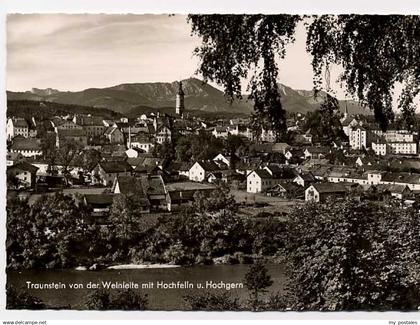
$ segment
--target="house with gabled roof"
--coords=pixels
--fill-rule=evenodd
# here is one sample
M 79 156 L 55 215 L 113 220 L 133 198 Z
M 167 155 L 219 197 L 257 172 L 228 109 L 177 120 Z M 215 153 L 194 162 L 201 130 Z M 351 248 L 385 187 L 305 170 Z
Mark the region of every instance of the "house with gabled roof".
M 389 193 L 391 196 L 401 200 L 408 198 L 411 194 L 412 192 L 409 187 L 408 185 L 396 184 L 380 184 L 376 185 L 371 185 L 376 188 L 376 190 L 378 193 L 383 195 Z
M 42 151 L 41 142 L 39 139 L 31 138 L 15 138 L 10 148 L 10 152 L 20 154 L 25 157 L 37 157 L 42 155 Z
M 322 159 L 326 157 L 327 155 L 331 153 L 331 148 L 326 146 L 310 146 L 312 147 L 307 147 L 304 152 L 305 159 Z
M 7 167 L 7 173 L 8 179 L 14 179 L 17 183 L 11 185 L 16 185 L 22 187 L 29 188 L 35 186 L 36 177 L 36 173 L 38 169 L 37 167 L 29 163 L 23 161 Z
M 347 116 L 341 120 L 341 122 L 343 129 L 344 132 L 348 137 L 352 128 L 357 126 L 359 123 L 354 117 L 350 116 Z
M 7 139 L 10 140 L 14 137 L 18 135 L 20 135 L 26 138 L 29 136 L 29 126 L 27 122 L 24 118 L 10 118 L 7 120 L 6 131 Z
M 64 141 L 72 141 L 82 147 L 86 147 L 87 146 L 88 138 L 84 129 L 57 129 L 56 136 L 56 146 L 60 148 L 60 144 Z
M 95 167 L 93 173 L 95 177 L 91 179 L 99 179 L 99 183 L 105 186 L 110 186 L 113 184 L 115 177 L 122 176 L 130 176 L 132 172 L 132 168 L 130 164 L 129 164 L 124 160 L 117 160 L 115 161 L 103 161 L 99 162 L 97 166 Z
M 133 136 L 131 136 L 131 141 L 132 142 L 128 141 L 128 147 L 141 149 L 142 150 L 147 153 L 151 151 L 151 150 L 154 146 L 154 142 L 152 138 L 148 135 L 144 133 L 138 133 L 137 135 Z
M 171 130 L 165 125 L 162 125 L 158 126 L 155 136 L 155 139 L 157 143 L 162 144 L 166 142 L 170 142 L 172 138 L 171 137 Z
M 191 205 L 194 203 L 195 199 L 194 197 L 196 193 L 202 193 L 209 194 L 217 188 L 213 185 L 209 184 L 204 184 L 193 182 L 178 182 L 174 183 L 171 183 L 166 186 L 167 192 L 167 211 L 175 211 Z
M 167 210 L 167 198 L 166 196 L 167 192 L 164 181 L 161 175 L 150 175 L 150 174 L 146 176 L 142 176 L 142 180 L 145 192 L 148 198 L 151 205 L 151 210 Z
M 112 144 L 123 144 L 124 142 L 124 136 L 122 132 L 117 126 L 110 126 L 105 130 L 104 135 L 109 141 Z
M 347 192 L 347 188 L 341 183 L 314 183 L 309 186 L 305 191 L 305 201 L 320 202 L 324 202 L 328 199 L 333 199 L 345 197 Z
M 388 172 L 388 173 L 383 174 L 381 180 L 380 178 L 380 183 L 383 184 L 405 185 L 406 185 L 412 190 L 420 190 L 420 174 L 414 173 L 400 172 L 396 173 L 392 172 Z
M 216 164 L 220 166 L 221 165 L 227 166 L 229 169 L 231 166 L 231 158 L 226 155 L 220 153 L 215 157 L 214 156 L 213 160 Z
M 300 186 L 294 183 L 286 182 L 280 182 L 271 188 L 266 191 L 267 192 L 267 196 L 278 197 L 294 199 L 297 198 L 303 198 L 304 196 L 304 189 Z
M 303 172 L 299 174 L 293 179 L 293 183 L 294 183 L 305 188 L 309 186 L 311 184 L 317 182 L 317 180 L 314 175 L 310 172 Z
M 281 180 L 286 182 L 290 182 L 295 178 L 296 174 L 295 170 L 292 168 L 283 165 L 281 166 L 277 164 L 269 164 L 263 168 L 269 172 L 273 179 L 281 179 Z
M 98 194 L 85 194 L 83 197 L 83 203 L 89 208 L 91 217 L 91 222 L 98 224 L 105 224 L 108 222 L 108 218 L 113 202 L 114 194 L 106 193 L 102 193 Z
M 213 161 L 196 161 L 191 167 L 189 171 L 189 179 L 193 181 L 200 182 L 201 182 L 207 179 L 209 175 L 209 173 L 213 172 L 220 171 L 220 169 L 218 165 Z
M 370 157 L 364 156 L 366 157 L 358 156 L 355 162 L 356 165 L 361 167 L 362 166 L 372 166 L 377 164 L 376 158 Z
M 136 211 L 143 213 L 150 213 L 150 202 L 146 190 L 147 186 L 144 182 L 144 179 L 142 178 L 131 176 L 119 176 L 115 178 L 112 187 L 111 192 L 116 195 L 124 195 L 132 199 L 136 204 Z
M 225 126 L 218 126 L 214 128 L 212 132 L 213 136 L 217 138 L 227 138 L 229 134 L 229 127 Z
M 264 192 L 268 189 L 272 188 L 275 185 L 280 182 L 280 179 L 275 179 L 273 176 L 268 170 L 264 169 L 256 169 L 247 175 L 247 192 L 250 193 L 257 193 Z
M 288 148 L 290 149 L 286 150 L 285 154 L 284 154 L 286 159 L 288 160 L 295 159 L 305 159 L 305 155 L 303 150 L 298 148 Z
M 135 196 L 137 200 L 143 200 L 144 206 L 154 210 L 166 210 L 167 208 L 166 195 L 167 193 L 163 179 L 160 175 L 149 175 L 140 177 L 130 176 L 120 176 L 115 178 L 112 188 L 112 192 L 115 194 L 123 194 L 129 196 Z M 143 199 L 147 199 L 147 203 L 145 200 Z

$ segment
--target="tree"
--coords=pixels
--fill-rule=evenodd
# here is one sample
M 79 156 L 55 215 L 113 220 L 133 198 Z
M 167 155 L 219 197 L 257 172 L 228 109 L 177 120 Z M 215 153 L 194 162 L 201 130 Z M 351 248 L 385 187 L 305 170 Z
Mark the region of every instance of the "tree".
M 416 211 L 369 202 L 360 202 L 350 199 L 342 201 L 330 201 L 324 204 L 309 204 L 295 209 L 290 216 L 285 250 L 289 280 L 289 292 L 293 297 L 290 307 L 297 310 L 331 310 L 335 311 L 348 310 L 416 310 L 420 303 L 420 293 L 419 289 L 420 279 L 419 265 L 420 259 L 420 239 L 418 235 L 420 228 L 420 216 Z
M 232 165 L 232 169 L 234 169 L 233 167 L 238 159 L 236 155 L 236 152 L 245 147 L 246 147 L 243 137 L 236 135 L 228 134 L 228 136 L 226 140 L 226 148 L 229 154 L 231 161 Z
M 229 292 L 217 293 L 213 293 L 207 292 L 203 294 L 199 294 L 185 295 L 183 298 L 189 306 L 190 309 L 195 311 L 199 310 L 204 311 L 236 311 L 241 309 L 238 297 L 233 297 Z
M 116 236 L 118 238 L 124 241 L 128 240 L 132 237 L 133 233 L 135 217 L 134 209 L 134 205 L 131 199 L 127 195 L 121 194 L 114 197 L 109 218 L 111 223 L 113 226 L 113 232 Z
M 407 15 L 403 16 L 393 15 L 382 16 L 374 15 L 324 15 L 311 17 L 307 22 L 307 51 L 313 56 L 312 65 L 315 76 L 314 81 L 315 90 L 321 90 L 325 74 L 327 89 L 329 93 L 329 68 L 333 63 L 343 67 L 344 71 L 339 80 L 343 84 L 350 95 L 357 96 L 360 101 L 374 111 L 375 117 L 384 130 L 393 118 L 392 103 L 393 90 L 396 83 L 402 83 L 404 87 L 398 105 L 407 121 L 414 116 L 415 108 L 413 103 L 420 90 L 420 43 L 417 36 L 420 32 L 420 17 Z M 202 38 L 202 44 L 193 52 L 201 61 L 198 71 L 206 81 L 210 80 L 224 87 L 225 93 L 230 100 L 242 95 L 242 80 L 249 79 L 248 88 L 250 92 L 249 98 L 254 101 L 255 119 L 254 129 L 258 129 L 263 126 L 275 129 L 279 138 L 286 130 L 284 110 L 280 101 L 280 94 L 277 83 L 279 62 L 286 54 L 286 45 L 294 41 L 294 35 L 297 23 L 303 18 L 295 15 L 188 15 L 188 20 L 192 25 L 192 33 Z
M 86 308 L 92 310 L 105 310 L 109 309 L 110 303 L 110 292 L 104 289 L 99 289 L 91 292 L 87 297 L 85 304 Z
M 191 149 L 191 142 L 189 138 L 184 136 L 181 136 L 176 143 L 175 150 L 176 159 L 179 161 L 182 161 L 186 162 L 190 161 L 192 156 Z
M 71 169 L 69 168 L 72 163 L 74 163 L 79 154 L 83 148 L 81 144 L 71 139 L 67 139 L 63 138 L 64 139 L 60 139 L 59 147 L 56 151 L 58 161 L 62 167 L 62 173 L 66 180 L 70 173 Z
M 329 145 L 334 141 L 339 140 L 346 140 L 347 138 L 342 128 L 339 115 L 339 105 L 337 99 L 327 94 L 326 94 L 325 99 L 321 104 L 319 109 L 313 112 L 308 112 L 306 122 L 304 126 L 304 131 L 310 130 L 313 135 L 315 136 L 315 140 L 323 143 Z
M 161 144 L 156 144 L 153 148 L 152 153 L 154 157 L 157 157 L 163 159 L 163 166 L 165 166 L 170 162 L 174 160 L 175 156 L 175 152 L 174 147 L 172 142 L 168 140 L 166 140 Z
M 7 285 L 6 292 L 6 300 L 7 298 L 6 307 L 8 309 L 24 309 L 35 310 L 46 309 L 46 306 L 40 299 L 26 293 L 25 291 L 16 289 L 12 286 Z
M 248 272 L 245 274 L 244 283 L 246 287 L 250 292 L 250 300 L 252 308 L 254 311 L 258 310 L 258 306 L 260 302 L 259 297 L 260 294 L 266 292 L 266 288 L 270 287 L 273 283 L 267 269 L 259 259 L 254 264 L 250 266 Z
M 229 194 L 229 188 L 225 186 L 220 186 L 209 194 L 204 192 L 198 191 L 194 194 L 194 202 L 193 206 L 197 212 L 202 213 L 211 213 L 218 212 L 222 210 L 230 212 L 234 212 L 237 210 L 237 206 L 233 196 Z
M 7 203 L 7 238 L 6 242 L 7 252 L 7 268 L 52 268 L 56 267 L 65 268 L 76 265 L 76 256 L 88 256 L 85 246 L 86 238 L 92 237 L 95 230 L 85 223 L 87 216 L 86 212 L 82 206 L 78 206 L 72 198 L 61 193 L 57 193 L 53 195 L 43 196 L 30 207 L 27 201 L 12 200 Z
M 249 72 L 252 68 L 250 83 L 247 85 L 250 92 L 249 98 L 254 101 L 255 114 L 253 120 L 256 128 L 260 126 L 275 130 L 279 138 L 286 129 L 286 123 L 285 112 L 280 101 L 280 95 L 277 83 L 278 71 L 276 60 L 285 56 L 285 46 L 294 40 L 293 36 L 296 25 L 300 18 L 295 15 L 279 15 L 275 16 L 253 15 L 189 15 L 188 19 L 192 25 L 192 32 L 202 38 L 202 45 L 196 48 L 194 52 L 201 60 L 201 64 L 198 70 L 203 76 L 205 80 L 213 81 L 224 86 L 226 95 L 232 100 L 235 96 L 240 97 L 242 92 L 241 79 L 248 77 Z
M 58 156 L 57 158 L 56 139 L 56 134 L 53 132 L 45 132 L 41 135 L 41 147 L 43 155 L 44 160 L 45 159 L 48 164 L 48 169 L 52 172 L 54 167 L 55 167 L 57 162 Z
M 22 185 L 23 185 L 23 182 L 15 175 L 12 174 L 14 173 L 7 173 L 7 186 L 8 188 L 17 189 Z
M 93 149 L 87 149 L 80 152 L 80 160 L 81 164 L 84 168 L 85 171 L 88 172 L 92 171 L 94 167 L 98 166 L 97 165 L 101 159 L 101 154 L 102 153 L 97 150 Z
M 212 135 L 200 130 L 197 136 L 191 137 L 183 136 L 179 137 L 175 145 L 175 152 L 176 158 L 180 161 L 190 161 L 205 160 L 212 159 L 224 149 L 224 142 L 220 139 L 216 138 Z
M 92 310 L 145 310 L 147 306 L 148 300 L 147 295 L 142 294 L 138 293 L 131 289 L 125 290 L 116 290 L 112 292 L 108 290 L 102 289 L 98 289 L 91 292 L 87 297 L 85 304 L 86 308 Z

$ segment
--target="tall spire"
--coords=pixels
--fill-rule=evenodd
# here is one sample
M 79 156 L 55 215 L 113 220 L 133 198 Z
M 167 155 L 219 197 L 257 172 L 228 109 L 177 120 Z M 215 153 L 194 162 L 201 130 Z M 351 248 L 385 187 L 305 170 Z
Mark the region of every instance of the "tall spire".
M 179 81 L 178 86 L 178 90 L 177 94 L 180 95 L 184 95 L 184 94 L 182 86 L 182 81 Z
M 346 119 L 348 116 L 348 111 L 347 100 L 346 102 L 344 115 L 344 119 Z
M 179 81 L 178 85 L 178 89 L 176 97 L 176 114 L 180 116 L 182 116 L 184 112 L 184 92 L 182 86 L 182 81 Z

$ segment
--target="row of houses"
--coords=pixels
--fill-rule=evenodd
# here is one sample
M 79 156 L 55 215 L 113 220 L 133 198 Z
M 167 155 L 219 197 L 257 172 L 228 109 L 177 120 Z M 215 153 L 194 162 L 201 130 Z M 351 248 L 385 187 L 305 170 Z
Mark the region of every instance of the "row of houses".
M 90 194 L 84 195 L 82 200 L 84 204 L 90 208 L 92 217 L 94 217 L 95 222 L 106 223 L 113 203 L 115 198 L 121 195 L 133 200 L 136 206 L 136 211 L 145 214 L 153 212 L 160 212 L 164 211 L 171 212 L 177 211 L 193 204 L 195 200 L 195 196 L 197 192 L 208 193 L 215 190 L 215 186 L 186 182 L 165 184 L 161 176 L 157 175 L 139 176 L 119 176 L 114 179 L 110 193 Z

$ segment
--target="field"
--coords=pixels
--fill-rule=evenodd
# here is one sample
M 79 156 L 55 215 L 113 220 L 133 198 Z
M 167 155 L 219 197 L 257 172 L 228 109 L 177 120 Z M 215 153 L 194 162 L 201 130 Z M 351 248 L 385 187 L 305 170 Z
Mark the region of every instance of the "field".
M 285 199 L 277 197 L 270 197 L 260 193 L 248 193 L 245 191 L 231 190 L 231 194 L 235 197 L 236 202 L 240 204 L 239 213 L 244 216 L 253 216 L 261 212 L 265 212 L 280 215 L 284 215 L 288 213 L 297 205 L 303 204 L 305 202 L 302 200 L 297 200 Z

